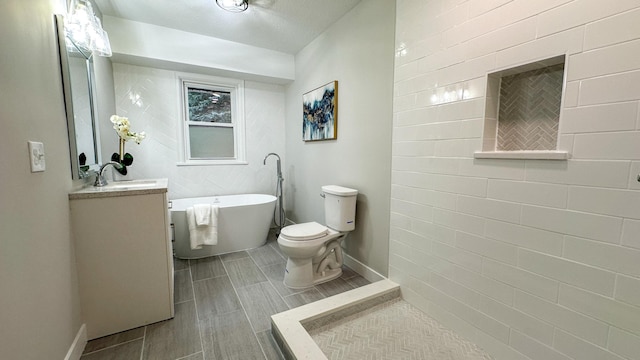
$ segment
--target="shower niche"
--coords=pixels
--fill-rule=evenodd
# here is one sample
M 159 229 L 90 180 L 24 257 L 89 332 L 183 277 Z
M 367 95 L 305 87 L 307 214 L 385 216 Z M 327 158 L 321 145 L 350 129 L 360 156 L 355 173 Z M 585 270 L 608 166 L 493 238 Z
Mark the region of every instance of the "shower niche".
M 482 150 L 474 154 L 474 158 L 532 159 L 564 160 L 569 157 L 569 152 L 558 149 L 558 134 L 562 105 L 566 55 L 559 56 L 488 74 Z

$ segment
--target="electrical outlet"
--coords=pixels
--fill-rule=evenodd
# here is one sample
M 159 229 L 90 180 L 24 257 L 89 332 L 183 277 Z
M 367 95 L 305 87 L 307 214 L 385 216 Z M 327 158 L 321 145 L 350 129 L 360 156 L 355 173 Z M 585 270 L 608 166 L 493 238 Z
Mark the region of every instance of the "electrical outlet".
M 43 143 L 39 142 L 28 141 L 29 155 L 31 168 L 31 172 L 41 172 L 45 171 L 45 158 L 44 147 Z

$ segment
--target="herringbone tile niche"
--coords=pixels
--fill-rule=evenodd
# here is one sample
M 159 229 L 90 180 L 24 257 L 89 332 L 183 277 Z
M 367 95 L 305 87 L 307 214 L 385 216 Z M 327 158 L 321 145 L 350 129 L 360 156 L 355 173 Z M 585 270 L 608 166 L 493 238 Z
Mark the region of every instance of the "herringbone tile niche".
M 560 116 L 564 70 L 564 56 L 488 75 L 487 109 L 493 109 L 488 116 L 489 121 L 485 121 L 485 138 L 484 151 L 543 151 L 556 150 Z

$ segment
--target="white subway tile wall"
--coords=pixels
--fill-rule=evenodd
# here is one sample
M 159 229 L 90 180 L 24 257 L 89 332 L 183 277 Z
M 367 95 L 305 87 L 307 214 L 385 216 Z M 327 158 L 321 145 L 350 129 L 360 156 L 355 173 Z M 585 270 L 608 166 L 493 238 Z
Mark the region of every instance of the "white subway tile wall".
M 400 283 L 408 301 L 479 345 L 498 359 L 640 360 L 640 181 L 640 46 L 640 0 L 398 0 L 397 5 L 391 226 L 390 278 Z M 480 126 L 486 109 L 486 74 L 564 54 L 568 57 L 557 147 L 572 154 L 567 161 L 474 159 L 473 152 L 483 150 L 482 136 L 496 128 Z
M 640 236 L 637 236 L 640 231 L 640 221 L 628 219 L 625 219 L 623 224 L 622 245 L 627 246 L 633 247 L 639 249 L 640 249 Z
M 563 118 L 560 131 L 564 133 L 587 133 L 613 131 L 631 131 L 635 129 L 635 124 L 638 114 L 638 102 L 624 102 L 619 103 L 571 108 L 564 109 Z
M 117 114 L 129 117 L 133 128 L 147 133 L 147 137 L 140 145 L 128 144 L 126 149 L 134 155 L 135 161 L 129 169 L 129 178 L 154 178 L 165 177 L 169 179 L 169 195 L 171 199 L 204 196 L 245 193 L 274 193 L 276 185 L 275 167 L 271 164 L 263 165 L 264 156 L 272 151 L 284 156 L 284 86 L 250 81 L 245 81 L 245 108 L 247 161 L 247 165 L 183 166 L 179 166 L 181 119 L 179 108 L 179 87 L 176 72 L 165 70 L 119 63 L 114 63 L 113 68 Z M 116 143 L 113 150 L 117 150 Z
M 609 337 L 609 348 L 613 350 L 614 352 L 623 356 L 627 359 L 634 360 L 640 360 L 640 337 L 637 337 L 627 332 L 618 329 L 614 327 L 611 330 Z
M 640 306 L 640 279 L 626 276 L 618 274 L 617 276 L 617 280 L 615 298 L 622 301 L 635 306 Z
M 633 57 L 626 56 L 630 53 L 637 53 L 640 49 L 640 41 L 636 40 L 615 45 L 586 52 L 572 56 L 568 74 L 568 81 L 577 80 L 635 70 L 637 69 L 637 60 Z M 608 66 L 601 66 L 604 62 Z
M 631 163 L 631 166 L 629 180 L 629 189 L 631 189 L 640 190 L 640 162 L 635 161 Z M 640 130 L 640 128 L 637 129 Z

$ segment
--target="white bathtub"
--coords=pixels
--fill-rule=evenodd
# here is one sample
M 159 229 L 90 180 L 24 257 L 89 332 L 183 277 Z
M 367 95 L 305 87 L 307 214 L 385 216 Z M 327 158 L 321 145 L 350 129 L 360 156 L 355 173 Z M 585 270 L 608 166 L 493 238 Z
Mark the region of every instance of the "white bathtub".
M 173 240 L 174 254 L 177 258 L 186 259 L 195 259 L 255 248 L 263 245 L 266 241 L 273 217 L 275 205 L 277 198 L 271 195 L 257 194 L 233 195 L 178 199 L 171 201 L 171 220 L 173 228 Z M 211 204 L 219 206 L 218 225 L 218 244 L 211 246 L 205 246 L 201 249 L 192 250 L 190 247 L 189 234 L 186 216 L 186 209 L 196 204 Z

